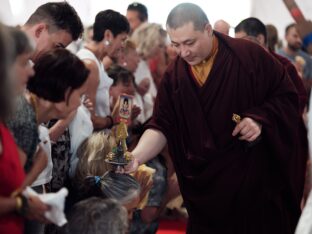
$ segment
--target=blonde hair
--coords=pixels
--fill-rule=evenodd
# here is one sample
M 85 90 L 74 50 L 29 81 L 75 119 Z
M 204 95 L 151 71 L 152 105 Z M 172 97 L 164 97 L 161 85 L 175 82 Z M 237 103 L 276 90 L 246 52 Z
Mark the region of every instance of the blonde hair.
M 131 37 L 131 39 L 135 44 L 137 48 L 137 52 L 144 58 L 142 59 L 146 59 L 152 56 L 153 51 L 159 46 L 163 44 L 164 45 L 165 45 L 166 39 L 167 34 L 160 24 L 152 23 L 144 23 L 136 29 Z
M 126 55 L 129 51 L 133 50 L 136 50 L 136 46 L 134 42 L 132 40 L 128 39 L 125 41 L 124 48 L 124 52 Z
M 79 160 L 76 171 L 75 177 L 75 181 L 77 184 L 79 186 L 83 184 L 86 177 L 88 176 L 92 176 L 96 175 L 101 176 L 105 174 L 110 169 L 109 165 L 105 161 L 106 155 L 110 152 L 113 145 L 113 139 L 107 135 L 103 132 L 96 132 L 98 133 L 93 133 L 90 137 L 83 141 L 77 151 L 77 156 Z

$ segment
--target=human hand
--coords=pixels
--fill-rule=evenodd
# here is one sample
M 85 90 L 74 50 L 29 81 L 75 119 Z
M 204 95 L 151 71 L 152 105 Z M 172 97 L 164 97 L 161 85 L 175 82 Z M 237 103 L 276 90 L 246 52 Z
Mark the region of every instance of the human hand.
M 124 167 L 124 171 L 123 172 L 128 174 L 133 172 L 137 171 L 138 168 L 140 164 L 137 158 L 133 157 L 132 156 L 132 160 Z
M 151 174 L 147 171 L 141 170 L 137 170 L 133 175 L 134 178 L 139 182 L 141 190 L 140 195 L 140 201 L 141 201 L 145 198 L 147 194 L 150 190 L 152 187 L 153 183 L 152 174 Z
M 50 221 L 46 219 L 44 215 L 46 211 L 48 211 L 50 208 L 39 199 L 38 197 L 34 196 L 30 196 L 28 199 L 28 208 L 27 212 L 26 217 L 31 220 L 36 220 L 42 223 L 51 223 Z
M 113 118 L 114 122 L 115 123 L 116 123 L 119 110 L 120 102 L 120 96 L 119 96 L 115 104 L 111 113 L 111 117 Z
M 236 126 L 232 133 L 232 136 L 236 136 L 238 134 L 242 135 L 238 138 L 241 140 L 245 140 L 249 142 L 251 142 L 255 140 L 260 136 L 262 129 L 262 128 L 261 124 L 257 123 L 257 122 L 250 118 L 246 117 L 247 118 L 242 119 Z
M 143 96 L 148 92 L 150 85 L 150 80 L 148 78 L 144 78 L 139 84 L 137 87 L 137 89 L 140 95 Z
M 90 98 L 86 97 L 83 102 L 83 104 L 89 111 L 90 112 L 92 113 L 94 111 L 94 107 L 92 102 L 91 102 Z

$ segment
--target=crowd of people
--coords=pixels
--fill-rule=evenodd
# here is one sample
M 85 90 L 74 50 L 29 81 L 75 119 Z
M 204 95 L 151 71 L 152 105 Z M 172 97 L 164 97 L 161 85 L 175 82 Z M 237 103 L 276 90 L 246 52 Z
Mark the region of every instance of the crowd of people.
M 84 26 L 74 8 L 68 2 L 49 2 L 38 7 L 24 25 L 16 27 L 0 26 L 0 233 L 16 234 L 85 233 L 144 234 L 157 232 L 160 217 L 169 202 L 175 201 L 173 206 L 183 215 L 186 208 L 188 221 L 187 234 L 208 233 L 294 233 L 311 188 L 311 164 L 307 134 L 309 99 L 312 83 L 312 58 L 306 49 L 307 44 L 312 43 L 311 34 L 302 38 L 294 22 L 285 28 L 286 47 L 281 46 L 276 28 L 252 17 L 243 20 L 234 28 L 235 38 L 229 36 L 230 24 L 220 18 L 212 27 L 203 9 L 192 3 L 178 4 L 168 15 L 165 30 L 160 24 L 149 22 L 147 9 L 143 4 L 135 2 L 129 5 L 125 14 L 109 9 L 98 12 L 92 26 Z M 45 215 L 51 208 L 35 195 L 25 196 L 24 190 L 29 187 L 40 194 L 56 192 L 65 187 L 70 191 L 64 207 L 68 223 L 61 227 L 57 226 Z M 109 165 L 107 157 L 118 149 L 117 140 L 121 111 L 127 122 L 126 148 L 131 161 L 124 167 Z

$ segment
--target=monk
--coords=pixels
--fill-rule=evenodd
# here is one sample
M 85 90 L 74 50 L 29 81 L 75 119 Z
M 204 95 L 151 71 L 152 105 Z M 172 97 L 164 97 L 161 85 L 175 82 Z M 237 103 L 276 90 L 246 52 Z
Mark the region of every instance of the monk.
M 182 195 L 189 214 L 187 234 L 232 233 L 242 234 L 249 233 L 254 234 L 263 233 L 268 234 L 293 233 L 300 214 L 300 208 L 297 204 L 295 186 L 295 165 L 298 159 L 297 148 L 299 112 L 298 95 L 294 86 L 282 65 L 265 51 L 261 46 L 243 39 L 235 39 L 213 31 L 206 15 L 199 6 L 189 3 L 183 3 L 175 7 L 170 13 L 167 19 L 167 31 L 178 56 L 165 73 L 156 99 L 153 117 L 136 148 L 132 152 L 133 160 L 126 168 L 126 172 L 134 171 L 141 164 L 155 157 L 167 143 L 176 170 Z M 233 113 L 239 117 L 232 121 Z
M 249 17 L 241 21 L 235 28 L 235 38 L 242 38 L 253 41 L 259 44 L 264 48 L 283 65 L 286 70 L 298 93 L 299 99 L 299 113 L 301 117 L 303 114 L 307 104 L 308 96 L 301 77 L 299 75 L 294 65 L 286 58 L 277 54 L 268 48 L 267 41 L 267 33 L 266 26 L 258 19 L 253 17 Z M 298 176 L 297 182 L 295 184 L 298 186 L 297 191 L 298 193 L 297 198 L 297 202 L 301 204 L 302 198 L 304 203 L 307 198 L 310 190 L 309 179 L 305 180 L 305 176 L 310 174 L 305 170 L 309 170 L 312 168 L 307 167 L 308 163 L 309 150 L 308 143 L 307 130 L 304 121 L 302 116 L 299 121 L 298 129 L 300 138 L 298 145 L 299 154 L 302 161 L 298 160 L 297 176 Z

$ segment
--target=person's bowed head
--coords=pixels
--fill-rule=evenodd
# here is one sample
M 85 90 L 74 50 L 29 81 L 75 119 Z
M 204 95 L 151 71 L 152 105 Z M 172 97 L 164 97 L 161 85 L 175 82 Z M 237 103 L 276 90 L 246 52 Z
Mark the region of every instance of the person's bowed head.
M 56 49 L 45 54 L 40 57 L 34 66 L 35 75 L 28 81 L 27 88 L 34 97 L 38 107 L 45 106 L 46 116 L 44 122 L 48 121 L 54 118 L 59 119 L 65 118 L 79 107 L 81 103 L 81 97 L 86 91 L 86 81 L 89 74 L 89 71 L 78 57 L 67 50 L 60 48 L 61 49 Z

